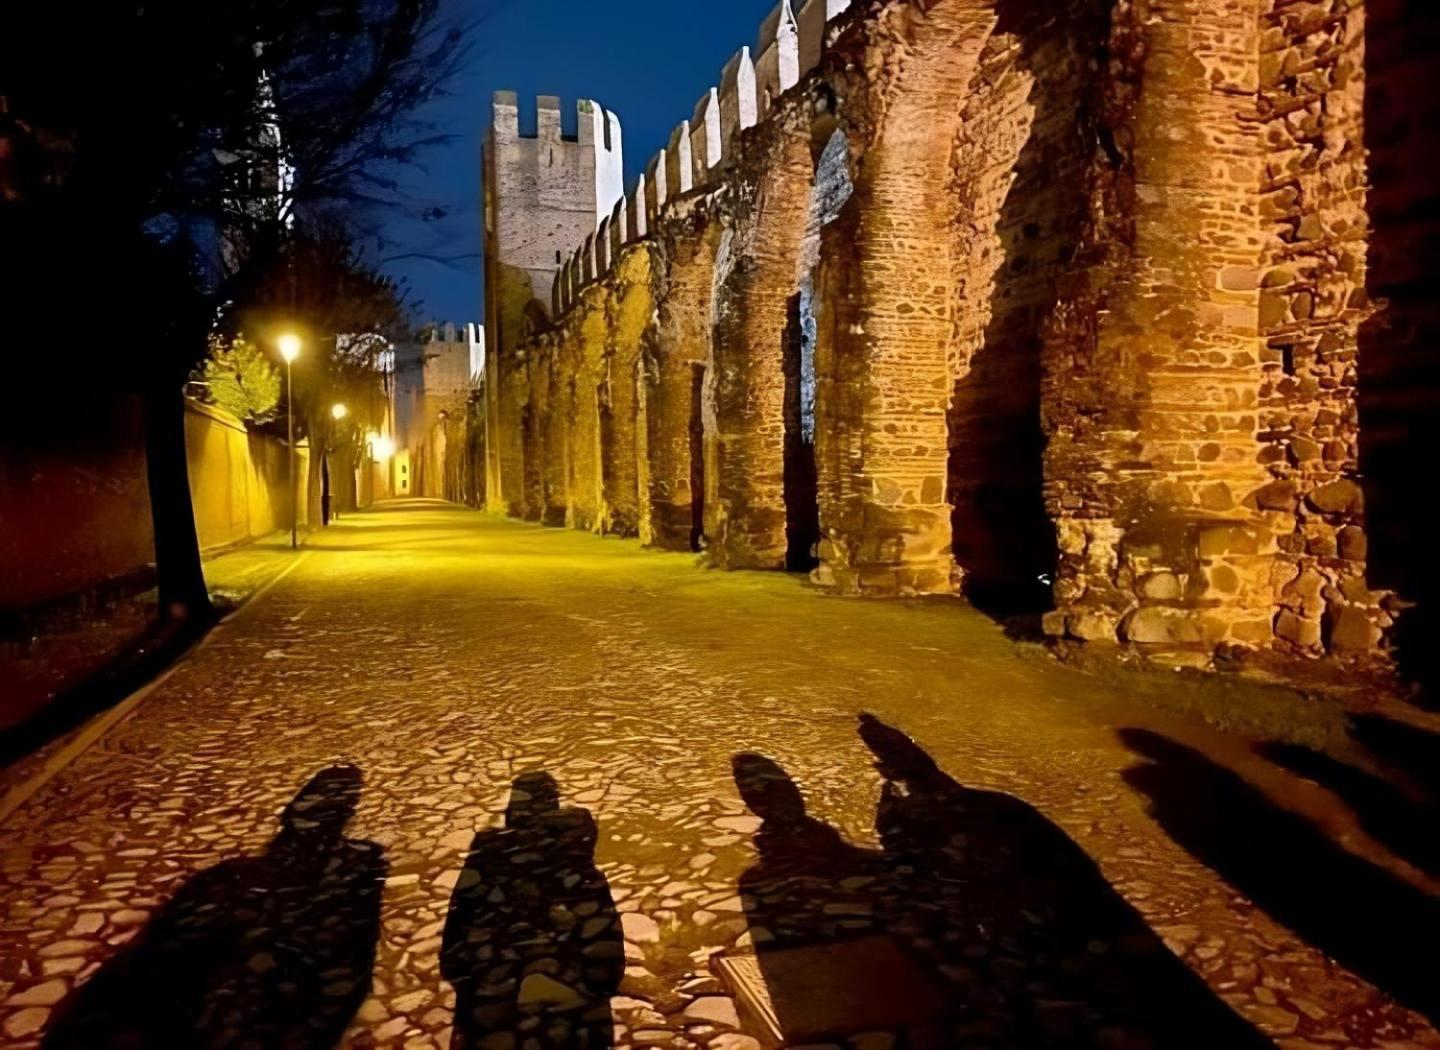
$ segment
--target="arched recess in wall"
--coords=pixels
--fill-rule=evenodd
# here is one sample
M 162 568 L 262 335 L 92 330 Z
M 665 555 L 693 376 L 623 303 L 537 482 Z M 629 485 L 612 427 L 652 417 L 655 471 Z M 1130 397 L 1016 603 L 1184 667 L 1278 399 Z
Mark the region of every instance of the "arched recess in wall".
M 545 453 L 544 447 L 543 414 L 537 411 L 533 400 L 527 400 L 521 407 L 521 425 L 525 449 L 523 460 L 523 484 L 525 504 L 525 516 L 527 520 L 537 521 L 542 520 L 545 502 L 542 471 Z
M 952 231 L 958 302 L 956 317 L 957 370 L 950 414 L 947 498 L 953 507 L 954 551 L 968 597 L 978 605 L 1001 616 L 1049 609 L 1057 562 L 1056 537 L 1043 500 L 1045 441 L 1041 424 L 1042 361 L 1046 330 L 1057 306 L 1059 281 L 1078 250 L 1088 212 L 1086 168 L 1097 147 L 1092 125 L 1097 58 L 1102 68 L 1110 25 L 1108 0 L 1065 0 L 1040 12 L 1034 4 L 1006 0 L 996 5 L 997 23 L 967 91 L 953 148 L 950 192 L 959 209 Z
M 849 140 L 844 130 L 836 126 L 834 92 L 822 82 L 812 92 L 812 150 L 817 153 L 807 220 L 796 272 L 795 291 L 789 302 L 782 347 L 785 382 L 785 493 L 787 516 L 787 567 L 793 571 L 808 571 L 817 567 L 821 532 L 817 451 L 818 377 L 817 359 L 818 321 L 824 284 L 819 274 L 824 229 L 837 219 L 854 192 Z
M 1090 155 L 1082 132 L 1088 80 L 1105 35 L 1104 0 L 1065 0 L 1037 15 L 1015 0 L 983 5 L 938 0 L 920 17 L 903 4 L 882 15 L 866 40 L 865 76 L 848 71 L 843 116 L 856 158 L 853 198 L 825 234 L 820 344 L 821 567 L 816 580 L 849 593 L 948 593 L 958 577 L 973 599 L 995 608 L 1043 608 L 1055 559 L 1055 538 L 1044 508 L 1040 404 L 1041 350 L 1059 275 L 1074 251 L 1085 214 L 1083 163 Z
M 842 117 L 856 155 L 852 197 L 822 234 L 818 439 L 823 536 L 816 581 L 846 594 L 947 593 L 953 590 L 951 506 L 946 502 L 947 416 L 957 363 L 954 317 L 959 297 L 952 234 L 960 206 L 951 193 L 952 152 L 967 91 L 994 20 L 990 7 L 941 1 L 922 14 L 913 5 L 895 5 L 878 14 L 841 75 Z
M 752 180 L 734 185 L 728 220 L 733 229 L 732 266 L 717 259 L 713 357 L 707 372 L 706 397 L 713 410 L 714 427 L 706 427 L 705 535 L 708 560 L 717 567 L 733 569 L 779 569 L 788 566 L 790 543 L 786 493 L 784 340 L 792 299 L 798 290 L 797 267 L 809 213 L 814 168 L 803 108 L 777 111 L 752 145 Z
M 706 356 L 698 378 L 694 383 L 699 392 L 698 409 L 691 416 L 692 549 L 698 552 L 707 548 L 711 537 L 712 507 L 716 505 L 719 495 L 720 456 L 716 336 L 720 328 L 721 295 L 735 267 L 735 230 L 728 222 L 721 231 L 715 250 L 709 304 L 708 330 L 710 337 L 706 342 Z
M 565 425 L 562 429 L 562 451 L 565 500 L 565 524 L 570 528 L 578 527 L 572 496 L 578 485 L 578 473 L 576 467 L 575 433 L 572 425 Z M 559 393 L 564 419 L 570 424 L 577 418 L 579 409 L 579 395 L 573 371 L 564 375 Z
M 532 299 L 523 310 L 525 339 L 537 345 L 537 350 L 515 363 L 515 380 L 521 392 L 518 423 L 521 454 L 519 460 L 519 484 L 521 513 L 526 520 L 540 521 L 545 519 L 547 503 L 545 472 L 548 452 L 546 426 L 549 417 L 544 399 L 548 371 L 546 363 L 548 356 L 542 335 L 551 327 L 550 318 L 540 300 Z
M 816 447 L 817 423 L 817 270 L 823 230 L 839 213 L 852 192 L 848 139 L 837 128 L 834 93 L 822 83 L 808 97 L 790 98 L 785 113 L 777 114 L 756 183 L 719 242 L 714 270 L 714 330 L 710 357 L 699 379 L 702 409 L 699 432 L 704 541 L 717 564 L 807 572 L 815 567 L 820 533 Z
M 716 248 L 726 229 L 719 217 L 707 213 L 684 220 L 656 223 L 653 233 L 656 259 L 656 284 L 661 290 L 654 303 L 653 330 L 645 340 L 637 363 L 644 390 L 636 394 L 643 407 L 645 446 L 643 492 L 648 492 L 644 537 L 647 544 L 664 549 L 697 552 L 703 549 L 705 492 L 703 402 L 704 381 L 713 356 L 714 309 Z
M 536 364 L 537 372 L 534 387 L 543 407 L 539 443 L 543 449 L 542 494 L 543 503 L 541 521 L 549 526 L 562 526 L 566 521 L 568 502 L 567 456 L 570 415 L 564 376 L 560 370 L 561 337 L 550 342 Z

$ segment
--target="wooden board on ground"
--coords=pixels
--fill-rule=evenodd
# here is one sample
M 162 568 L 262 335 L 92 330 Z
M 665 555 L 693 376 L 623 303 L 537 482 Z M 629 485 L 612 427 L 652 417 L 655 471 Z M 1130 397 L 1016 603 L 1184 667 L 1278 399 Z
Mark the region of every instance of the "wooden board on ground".
M 937 1029 L 944 1013 L 945 994 L 889 936 L 871 936 L 854 940 L 782 949 L 725 953 L 716 962 L 718 974 L 732 992 L 743 1015 L 760 1030 L 752 1033 L 771 1044 L 818 1042 L 871 1031 L 918 1032 Z

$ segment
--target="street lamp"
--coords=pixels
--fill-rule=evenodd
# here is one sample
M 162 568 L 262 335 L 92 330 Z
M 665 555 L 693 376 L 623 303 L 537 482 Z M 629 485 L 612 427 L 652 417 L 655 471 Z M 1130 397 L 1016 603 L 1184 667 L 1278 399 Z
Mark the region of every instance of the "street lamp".
M 331 413 L 334 420 L 339 421 L 345 419 L 348 414 L 348 408 L 343 404 L 336 403 L 332 408 Z
M 293 420 L 293 398 L 292 365 L 301 352 L 301 342 L 300 337 L 292 333 L 281 334 L 277 342 L 279 351 L 287 366 L 287 423 L 289 454 L 289 473 L 292 519 L 291 523 L 292 549 L 298 549 L 298 489 L 296 473 L 296 455 Z

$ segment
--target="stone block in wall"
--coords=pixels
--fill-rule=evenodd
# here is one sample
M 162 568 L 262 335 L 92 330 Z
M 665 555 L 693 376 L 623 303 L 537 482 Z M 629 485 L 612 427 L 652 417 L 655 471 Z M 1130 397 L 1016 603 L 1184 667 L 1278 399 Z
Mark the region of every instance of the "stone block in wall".
M 1127 617 L 1121 627 L 1121 635 L 1124 640 L 1140 645 L 1198 645 L 1207 642 L 1205 626 L 1193 610 L 1162 606 L 1147 606 L 1136 610 Z
M 1348 479 L 1338 479 L 1310 493 L 1306 499 L 1306 504 L 1319 513 L 1344 517 L 1357 517 L 1363 513 L 1364 505 L 1363 491 L 1355 481 Z
M 1351 606 L 1342 606 L 1335 611 L 1329 621 L 1328 636 L 1331 647 L 1338 652 L 1348 654 L 1361 654 L 1373 652 L 1379 644 L 1384 634 L 1363 609 Z

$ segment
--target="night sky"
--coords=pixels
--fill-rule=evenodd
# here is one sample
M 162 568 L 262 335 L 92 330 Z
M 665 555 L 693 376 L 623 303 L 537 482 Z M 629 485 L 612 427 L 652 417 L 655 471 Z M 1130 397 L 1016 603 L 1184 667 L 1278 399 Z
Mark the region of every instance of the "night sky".
M 690 114 L 704 91 L 717 84 L 723 64 L 743 44 L 754 48 L 759 25 L 776 0 L 725 0 L 710 5 L 681 0 L 447 0 L 449 19 L 475 24 L 469 58 L 447 97 L 424 115 L 455 140 L 428 153 L 424 171 L 410 170 L 402 175 L 407 207 L 386 219 L 386 242 L 377 255 L 387 273 L 408 279 L 420 320 L 483 321 L 480 226 L 480 145 L 488 127 L 492 92 L 512 89 L 520 94 L 522 128 L 533 126 L 535 95 L 560 95 L 569 133 L 573 133 L 576 98 L 591 97 L 618 114 L 623 127 L 628 190 L 650 157 L 667 143 L 671 129 Z M 394 257 L 415 252 L 446 258 L 469 256 L 444 264 L 427 259 Z M 449 213 L 442 221 L 421 218 L 437 205 Z

